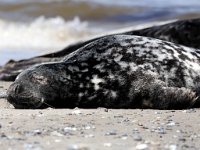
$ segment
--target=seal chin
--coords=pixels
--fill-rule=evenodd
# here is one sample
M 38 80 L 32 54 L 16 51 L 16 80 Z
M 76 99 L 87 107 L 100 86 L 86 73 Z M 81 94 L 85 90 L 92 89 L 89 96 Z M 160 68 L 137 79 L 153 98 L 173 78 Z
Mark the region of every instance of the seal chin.
M 17 83 L 13 83 L 9 88 L 7 92 L 7 96 L 8 95 L 7 99 L 15 108 L 20 109 L 28 109 L 26 108 L 32 109 L 43 108 L 47 108 L 44 105 L 44 101 L 43 97 L 41 100 L 41 98 L 37 98 L 37 96 L 34 96 L 34 93 L 30 93 L 28 89 L 24 89 L 23 86 Z

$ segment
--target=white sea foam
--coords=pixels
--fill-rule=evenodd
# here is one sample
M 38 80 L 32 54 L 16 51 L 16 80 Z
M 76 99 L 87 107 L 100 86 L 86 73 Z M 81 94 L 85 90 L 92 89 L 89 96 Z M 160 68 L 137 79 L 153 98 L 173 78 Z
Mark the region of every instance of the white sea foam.
M 72 20 L 67 21 L 62 18 L 63 17 L 47 18 L 41 16 L 30 22 L 12 22 L 1 19 L 0 20 L 0 66 L 10 59 L 15 59 L 15 60 L 32 57 L 38 55 L 62 49 L 71 43 L 87 38 L 90 36 L 98 34 L 101 31 L 89 27 L 89 23 L 85 21 L 81 21 L 77 16 Z
M 97 33 L 94 30 L 88 29 L 88 23 L 80 20 L 77 16 L 72 20 L 66 21 L 62 18 L 60 17 L 50 18 L 46 18 L 42 16 L 28 23 L 22 22 L 9 22 L 4 20 L 0 20 L 0 49 L 28 49 L 47 50 L 51 50 L 60 49 L 73 42 L 89 36 Z

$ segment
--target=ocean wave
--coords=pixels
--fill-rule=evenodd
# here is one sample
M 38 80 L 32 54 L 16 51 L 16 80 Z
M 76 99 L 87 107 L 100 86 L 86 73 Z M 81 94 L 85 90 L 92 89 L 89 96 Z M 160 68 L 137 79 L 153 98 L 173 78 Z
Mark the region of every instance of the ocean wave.
M 35 49 L 39 50 L 60 49 L 71 43 L 76 41 L 98 33 L 98 30 L 93 29 L 89 28 L 88 23 L 89 22 L 82 21 L 77 17 L 76 16 L 73 20 L 65 21 L 62 17 L 48 18 L 43 17 L 45 16 L 41 16 L 30 22 L 9 22 L 4 20 L 0 20 L 0 34 L 1 32 L 0 39 L 1 43 L 0 44 L 0 49 Z

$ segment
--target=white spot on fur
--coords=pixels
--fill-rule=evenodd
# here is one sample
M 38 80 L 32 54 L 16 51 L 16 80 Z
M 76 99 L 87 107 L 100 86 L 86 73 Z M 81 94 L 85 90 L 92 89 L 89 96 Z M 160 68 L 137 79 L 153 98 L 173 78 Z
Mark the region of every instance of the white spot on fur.
M 128 48 L 127 51 L 127 53 L 133 54 L 133 49 L 132 48 Z
M 78 96 L 79 98 L 83 97 L 84 94 L 83 93 L 79 93 Z
M 123 56 L 124 55 L 120 55 L 116 57 L 113 59 L 117 62 L 120 61 Z
M 112 79 L 116 78 L 115 77 L 113 74 L 109 74 L 109 78 Z
M 129 43 L 124 41 L 120 43 L 121 46 L 124 47 L 122 46 L 127 46 L 131 44 Z
M 134 62 L 133 62 L 129 63 L 129 64 L 131 71 L 135 71 L 139 68 L 138 67 Z
M 93 75 L 93 79 L 92 77 L 91 81 L 94 85 L 95 90 L 97 90 L 101 87 L 99 87 L 99 83 L 101 83 L 105 81 L 101 78 L 100 77 L 99 79 L 97 75 Z
M 80 71 L 83 72 L 88 72 L 88 71 L 87 67 L 86 69 Z
M 78 71 L 79 71 L 79 68 L 76 66 L 68 66 L 68 68 L 71 72 Z
M 123 61 L 121 61 L 117 63 L 119 64 L 121 68 L 125 68 L 129 66 L 127 62 Z
M 111 91 L 111 95 L 114 99 L 115 98 L 117 97 L 117 92 L 115 91 Z
M 85 87 L 84 86 L 82 82 L 79 86 L 81 88 Z

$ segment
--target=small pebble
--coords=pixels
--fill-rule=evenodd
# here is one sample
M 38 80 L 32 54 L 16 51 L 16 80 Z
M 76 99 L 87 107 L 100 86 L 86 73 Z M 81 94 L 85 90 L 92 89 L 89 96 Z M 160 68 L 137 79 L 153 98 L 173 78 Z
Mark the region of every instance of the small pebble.
M 24 149 L 31 149 L 35 146 L 32 145 L 34 144 L 26 143 L 23 145 Z
M 148 145 L 146 144 L 140 144 L 136 146 L 136 149 L 139 150 L 144 150 L 148 148 Z
M 78 129 L 75 127 L 66 127 L 62 130 L 64 130 L 64 132 L 75 131 Z
M 91 138 L 96 137 L 92 134 L 88 134 L 88 135 L 83 136 L 86 138 Z
M 108 109 L 106 108 L 105 107 L 104 112 L 108 112 Z
M 128 137 L 128 135 L 126 134 L 122 135 L 121 138 L 122 140 L 126 140 Z
M 55 136 L 59 136 L 60 137 L 64 135 L 56 131 L 54 131 L 50 133 L 52 134 L 50 135 Z
M 42 134 L 42 131 L 41 131 L 37 129 L 38 130 L 35 130 L 33 131 L 34 135 L 38 135 Z
M 176 150 L 177 149 L 177 145 L 173 144 L 171 145 L 169 145 L 169 150 Z
M 83 128 L 86 130 L 92 129 L 91 128 L 91 126 L 87 125 Z
M 84 145 L 79 145 L 73 144 L 75 145 L 71 145 L 66 149 L 69 150 L 89 150 L 90 148 L 88 146 Z
M 116 115 L 118 116 L 114 116 L 114 118 L 123 118 L 125 116 L 121 115 Z
M 113 145 L 110 143 L 104 143 L 103 146 L 106 147 L 111 147 Z
M 81 110 L 77 109 L 77 110 L 72 111 L 72 114 L 78 115 L 82 114 Z
M 188 110 L 184 110 L 181 112 L 188 113 L 193 113 L 197 111 L 194 109 L 190 109 Z
M 57 143 L 62 142 L 60 141 L 62 140 L 58 139 L 53 140 Z
M 155 112 L 155 114 L 162 114 L 162 112 Z
M 6 98 L 7 96 L 6 92 L 0 92 L 0 98 Z
M 182 137 L 178 139 L 180 140 L 178 141 L 185 142 L 186 140 L 186 139 Z
M 170 122 L 166 125 L 169 126 L 175 126 L 176 125 L 175 122 Z
M 133 131 L 134 135 L 136 133 L 139 133 L 138 128 L 134 128 Z
M 117 135 L 117 134 L 116 130 L 113 130 L 108 132 L 104 135 Z
M 157 129 L 157 133 L 162 134 L 166 134 L 166 132 L 164 128 L 162 127 L 158 127 Z
M 134 135 L 133 139 L 136 141 L 142 141 L 142 137 L 140 135 L 136 134 L 137 135 Z

